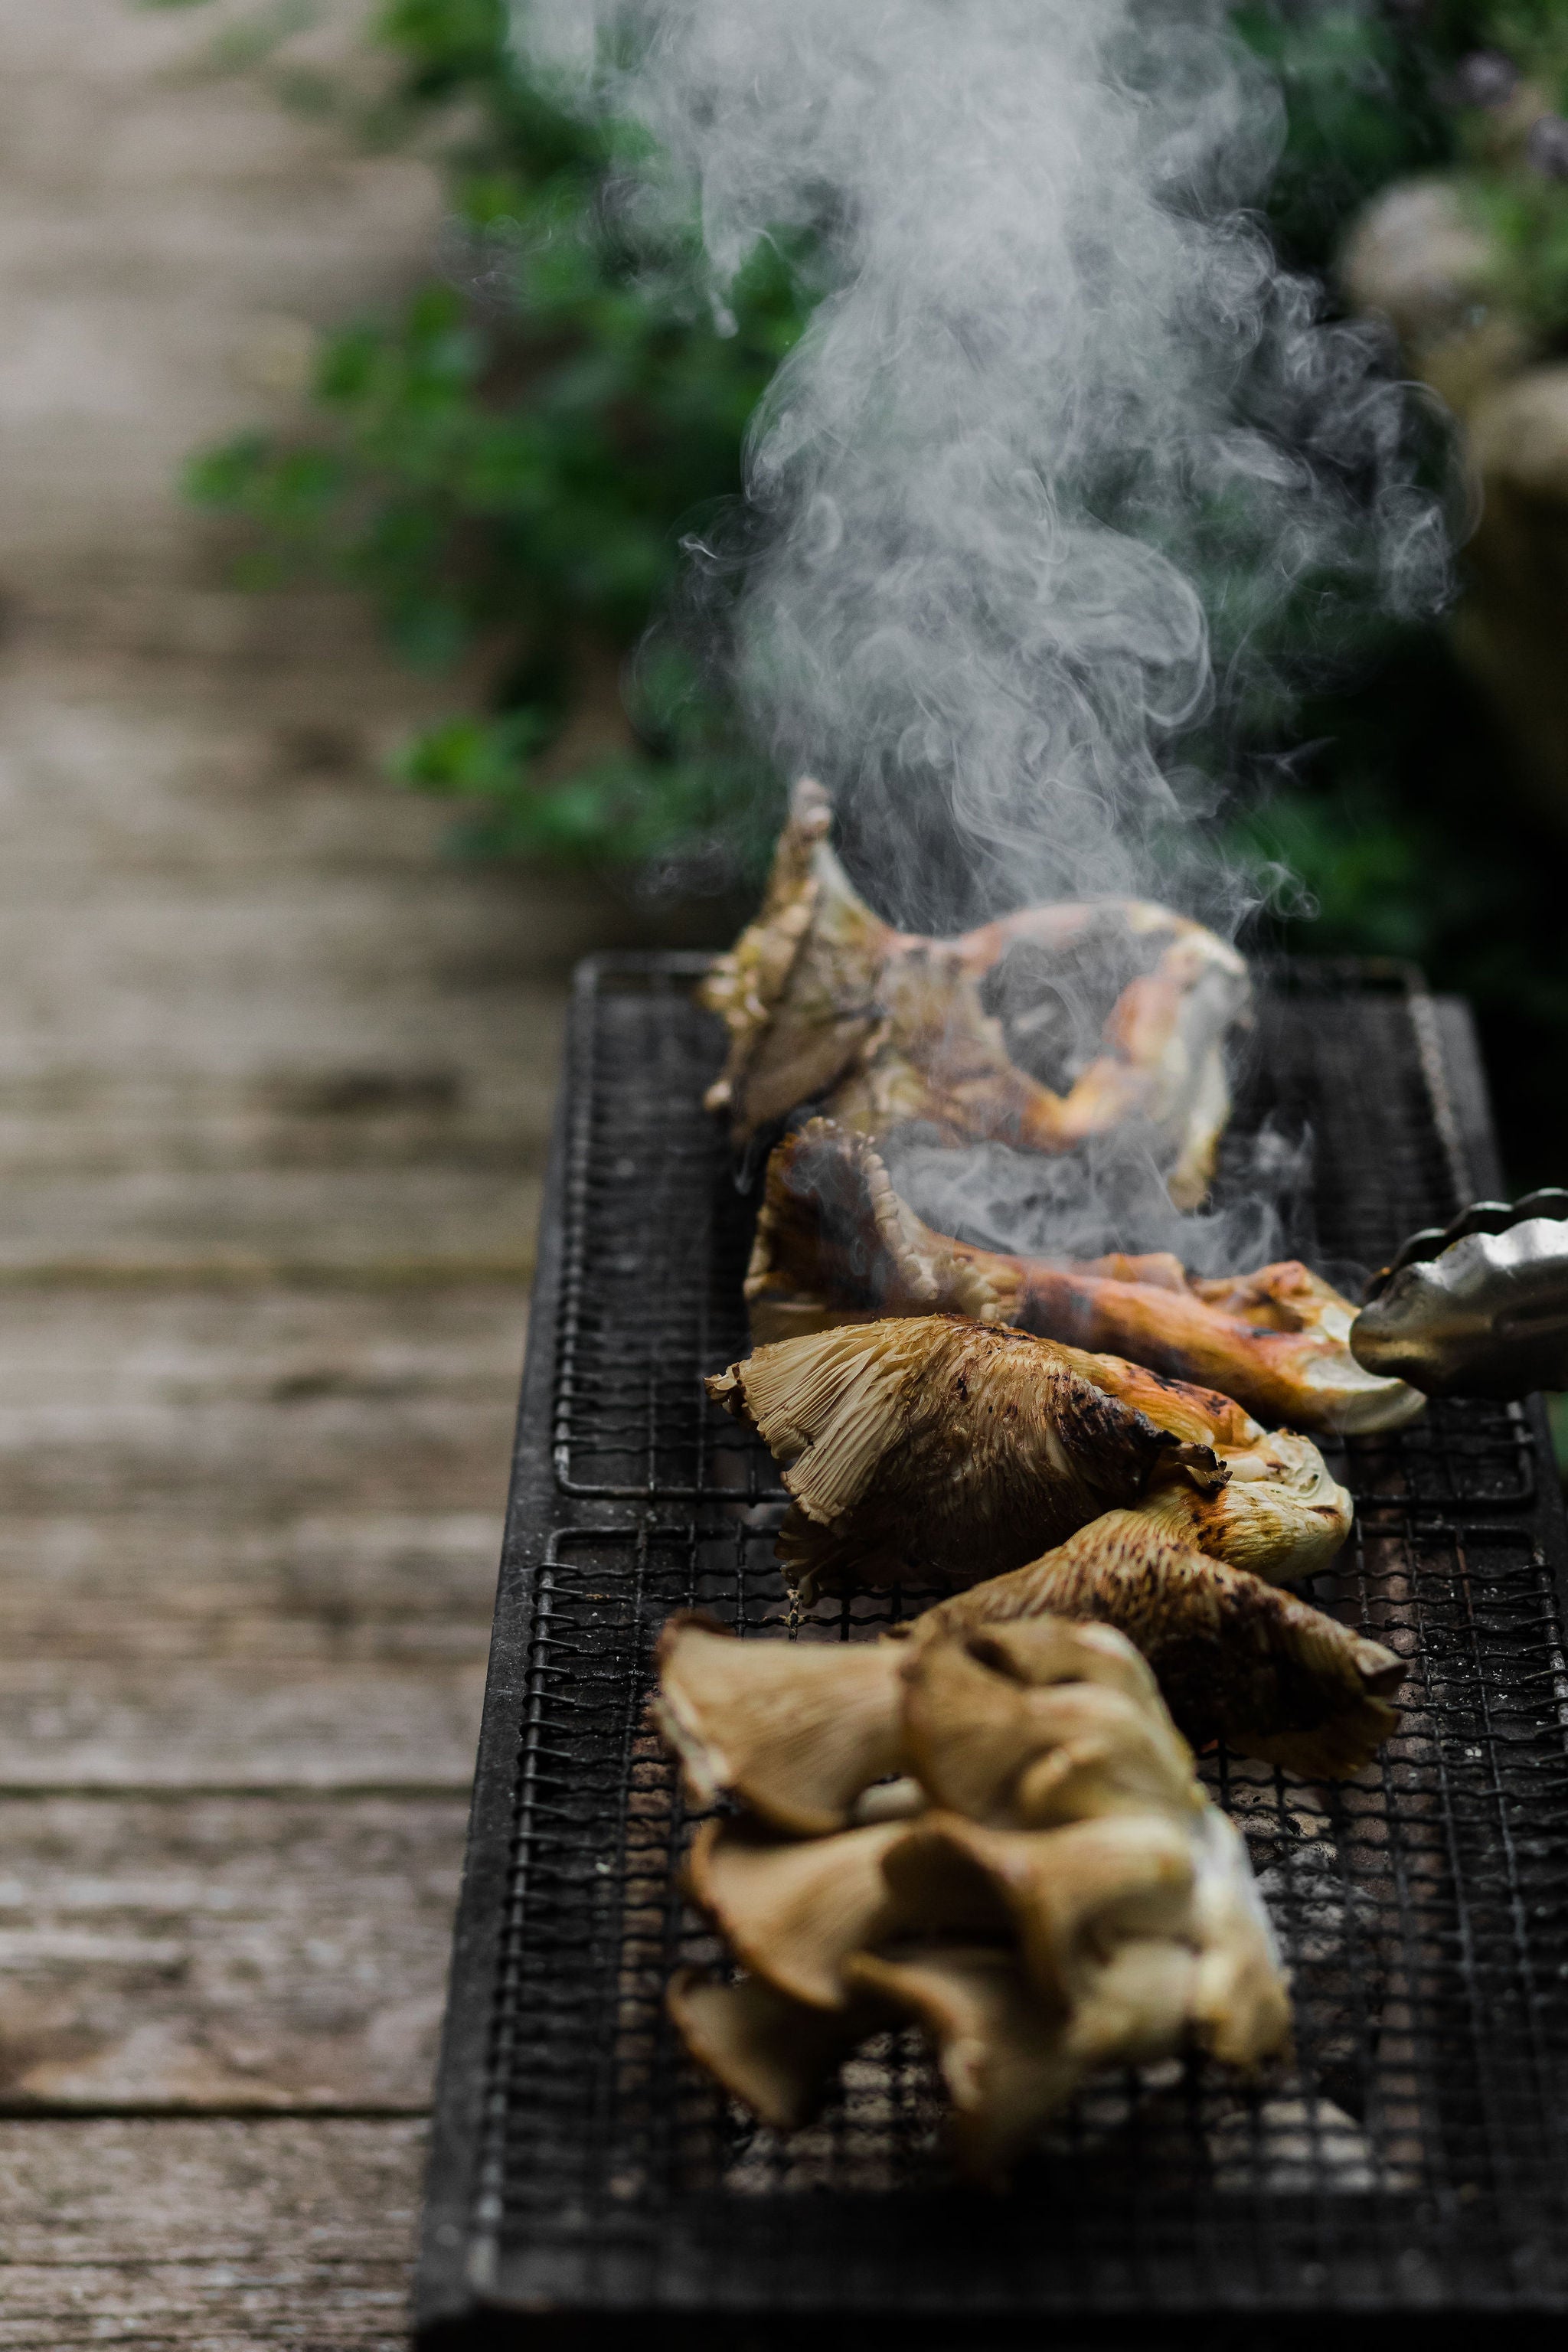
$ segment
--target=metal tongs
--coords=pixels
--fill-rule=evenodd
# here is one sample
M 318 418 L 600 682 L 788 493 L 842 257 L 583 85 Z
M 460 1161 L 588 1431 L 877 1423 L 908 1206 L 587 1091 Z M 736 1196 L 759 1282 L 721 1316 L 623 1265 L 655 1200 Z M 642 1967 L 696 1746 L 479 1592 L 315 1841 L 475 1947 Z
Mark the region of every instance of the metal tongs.
M 1366 1303 L 1350 1328 L 1349 1344 L 1356 1359 L 1368 1371 L 1398 1377 L 1427 1394 L 1519 1399 L 1535 1389 L 1568 1389 L 1568 1189 L 1552 1187 L 1532 1192 L 1513 1204 L 1490 1201 L 1475 1203 L 1446 1228 L 1427 1228 L 1415 1234 L 1367 1286 Z

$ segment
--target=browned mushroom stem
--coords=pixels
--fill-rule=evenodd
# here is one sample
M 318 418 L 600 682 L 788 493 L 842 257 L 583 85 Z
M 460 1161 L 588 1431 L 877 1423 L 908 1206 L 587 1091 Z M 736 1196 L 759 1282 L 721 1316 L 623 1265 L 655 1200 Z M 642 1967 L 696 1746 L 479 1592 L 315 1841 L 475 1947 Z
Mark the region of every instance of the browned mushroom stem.
M 815 1097 L 847 1125 L 871 1136 L 918 1119 L 952 1139 L 997 1138 L 1028 1150 L 1059 1154 L 1131 1121 L 1165 1165 L 1172 1199 L 1191 1206 L 1204 1196 L 1229 1106 L 1223 1052 L 1226 1032 L 1244 1013 L 1249 992 L 1242 959 L 1201 926 L 1143 901 L 1098 901 L 1029 908 L 950 941 L 898 933 L 873 915 L 855 893 L 827 842 L 832 811 L 819 785 L 797 784 L 761 912 L 730 953 L 718 959 L 700 994 L 731 1032 L 727 1067 L 707 1100 L 728 1116 L 736 1142 Z M 1096 1055 L 1061 1094 L 1026 1068 L 1029 1012 L 1050 1000 L 1052 971 L 1099 950 L 1102 959 L 1130 960 L 1131 971 L 1105 1013 Z
M 722 1934 L 740 1963 L 798 2002 L 820 2009 L 841 2008 L 847 1998 L 841 1969 L 849 1954 L 883 1940 L 898 1924 L 899 1912 L 887 1889 L 882 1864 L 890 1849 L 913 1832 L 910 1825 L 894 1821 L 808 1840 L 791 1840 L 747 1821 L 710 1822 L 699 1828 L 687 1867 L 687 1891 Z
M 1401 1427 L 1424 1410 L 1424 1398 L 1404 1382 L 1365 1371 L 1349 1349 L 1354 1307 L 1295 1260 L 1222 1279 L 1194 1278 L 1170 1254 L 1112 1257 L 1066 1266 L 980 1248 L 932 1230 L 902 1201 L 870 1140 L 818 1117 L 780 1142 L 772 1154 L 745 1290 L 757 1344 L 880 1318 L 950 1312 L 1121 1357 L 1166 1376 L 1217 1391 L 1263 1419 L 1313 1432 L 1366 1432 Z
M 898 1662 L 885 1644 L 743 1643 L 706 1619 L 682 1614 L 667 1623 L 655 1655 L 660 1682 L 651 1712 L 681 1762 L 691 1803 L 706 1809 L 722 1793 L 739 1797 L 777 1827 L 801 1835 L 845 1828 L 856 1801 L 872 1783 L 900 1769 L 902 1748 Z
M 886 2011 L 870 1988 L 858 1988 L 853 2003 L 832 2011 L 800 2004 L 755 1977 L 723 1984 L 690 1969 L 679 1970 L 667 1990 L 667 2008 L 691 2057 L 715 2077 L 724 2090 L 773 2128 L 784 2133 L 800 2127 L 817 2112 L 833 2072 L 858 2043 L 886 2022 Z
M 1059 2021 L 1041 2011 L 1014 1953 L 992 1947 L 951 1947 L 860 1956 L 847 1965 L 856 1987 L 917 2020 L 931 2037 L 952 2105 L 951 2140 L 960 2168 L 968 2177 L 989 2185 L 1002 2185 L 1040 2125 L 1069 2100 L 1085 2077 L 1089 2066 L 1065 2048 Z
M 955 1316 L 884 1319 L 766 1346 L 707 1382 L 710 1396 L 760 1433 L 780 1463 L 794 1505 L 779 1538 L 779 1557 L 805 1592 L 910 1579 L 962 1583 L 980 1560 L 1005 1570 L 1112 1508 L 1140 1506 L 1197 1547 L 1295 1579 L 1327 1566 L 1348 1531 L 1352 1507 L 1309 1441 L 1291 1433 L 1263 1433 L 1231 1401 L 1161 1379 L 1145 1369 Z
M 1110 1513 L 1036 1562 L 937 1604 L 909 1629 L 918 1641 L 1047 1614 L 1094 1619 L 1119 1626 L 1150 1661 L 1177 1727 L 1197 1746 L 1221 1737 L 1235 1750 L 1321 1777 L 1345 1778 L 1360 1769 L 1394 1728 L 1398 1715 L 1389 1701 L 1404 1677 L 1404 1665 L 1389 1650 L 1261 1580 L 1172 1543 L 1134 1511 Z

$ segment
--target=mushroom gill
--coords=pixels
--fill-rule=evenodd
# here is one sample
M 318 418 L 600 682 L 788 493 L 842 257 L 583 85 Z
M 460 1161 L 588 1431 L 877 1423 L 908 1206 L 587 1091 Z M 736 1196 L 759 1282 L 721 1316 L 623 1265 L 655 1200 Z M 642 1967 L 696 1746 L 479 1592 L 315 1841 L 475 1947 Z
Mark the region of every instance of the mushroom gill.
M 753 1341 L 760 1344 L 882 1317 L 954 1313 L 1126 1359 L 1162 1375 L 1217 1391 L 1262 1419 L 1316 1433 L 1365 1433 L 1400 1428 L 1420 1413 L 1426 1400 L 1403 1381 L 1366 1371 L 1349 1349 L 1352 1304 L 1296 1260 L 1271 1264 L 1247 1275 L 1213 1279 L 1191 1276 L 1173 1255 L 1120 1255 L 1068 1265 L 979 1247 L 933 1230 L 902 1200 L 872 1141 L 819 1116 L 782 1139 L 771 1156 L 745 1288 Z
M 651 1711 L 666 1739 L 680 1759 L 689 1801 L 705 1810 L 721 1794 L 737 1797 L 780 1829 L 799 1834 L 821 1833 L 847 1827 L 854 1803 L 871 1784 L 900 1769 L 902 1748 L 897 1658 L 887 1644 L 744 1643 L 701 1616 L 681 1613 L 667 1622 L 655 1654 L 658 1683 Z
M 1019 1565 L 1108 1509 L 1142 1500 L 1158 1469 L 1215 1485 L 1226 1480 L 1199 1411 L 1180 1392 L 1171 1397 L 1163 1426 L 1116 1392 L 1135 1368 L 1119 1366 L 1099 1380 L 1100 1360 L 1028 1336 L 954 1317 L 931 1317 L 848 1328 L 763 1348 L 706 1383 L 711 1398 L 760 1433 L 780 1463 L 794 1504 L 779 1539 L 780 1559 L 806 1592 L 837 1581 L 883 1583 L 913 1573 L 948 1583 L 965 1580 L 977 1556 L 1003 1568 Z

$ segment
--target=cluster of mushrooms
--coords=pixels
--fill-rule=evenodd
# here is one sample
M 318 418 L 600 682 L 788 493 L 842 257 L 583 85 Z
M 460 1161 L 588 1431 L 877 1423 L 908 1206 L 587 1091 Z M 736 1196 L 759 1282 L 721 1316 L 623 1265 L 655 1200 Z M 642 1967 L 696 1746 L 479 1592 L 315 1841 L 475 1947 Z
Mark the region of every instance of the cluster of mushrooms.
M 982 2182 L 1003 2181 L 1038 2126 L 1099 2067 L 1158 2061 L 1193 2042 L 1224 2061 L 1248 2067 L 1289 2047 L 1289 2002 L 1270 1927 L 1237 1831 L 1207 1800 L 1147 1664 L 1112 1627 L 1042 1619 L 838 1648 L 743 1644 L 697 1620 L 677 1621 L 662 1641 L 658 1718 L 700 1804 L 727 1794 L 747 1810 L 701 1825 L 688 1864 L 688 1889 L 747 1973 L 734 1983 L 685 1970 L 670 1989 L 670 2010 L 689 2050 L 733 2096 L 781 2131 L 808 2121 L 836 2065 L 870 2034 L 912 2021 L 931 2037 L 949 2097 L 952 2149 L 961 2170 Z
M 1402 1659 L 1285 1589 L 1330 1566 L 1349 1532 L 1353 1507 L 1308 1433 L 1397 1428 L 1424 1406 L 1415 1391 L 1361 1368 L 1347 1347 L 1351 1305 L 1300 1264 L 1205 1282 L 1163 1255 L 1063 1266 L 977 1248 L 926 1226 L 894 1190 L 877 1142 L 910 1119 L 955 1144 L 984 1138 L 1048 1153 L 1131 1123 L 1163 1139 L 1173 1200 L 1201 1198 L 1228 1108 L 1222 1045 L 1247 995 L 1240 960 L 1195 924 L 1136 901 L 1028 910 L 953 941 L 897 934 L 858 899 L 828 847 L 826 796 L 799 787 L 761 915 L 703 986 L 731 1035 L 728 1066 L 710 1098 L 742 1144 L 787 1114 L 808 1114 L 773 1149 L 746 1289 L 755 1349 L 707 1384 L 711 1398 L 769 1445 L 791 1500 L 777 1553 L 798 1598 L 895 1585 L 944 1595 L 912 1622 L 866 1643 L 742 1643 L 701 1619 L 675 1619 L 661 1640 L 654 1713 L 697 1806 L 731 1808 L 699 1828 L 686 1885 L 744 1973 L 735 1982 L 683 1972 L 668 2005 L 690 2053 L 763 2122 L 788 2130 L 809 2117 L 839 2062 L 868 2036 L 912 2020 L 931 2037 L 949 2095 L 956 2159 L 975 2179 L 1002 2180 L 1040 2124 L 1098 2067 L 1155 2061 L 1189 2045 L 1247 2068 L 1289 2048 L 1287 1984 L 1242 1842 L 1195 1780 L 1192 1750 L 1214 1743 L 1319 1779 L 1355 1774 L 1394 1728 Z M 1109 938 L 1120 988 L 1097 1035 L 1069 1054 L 1028 995 L 1058 1008 L 1049 973 Z

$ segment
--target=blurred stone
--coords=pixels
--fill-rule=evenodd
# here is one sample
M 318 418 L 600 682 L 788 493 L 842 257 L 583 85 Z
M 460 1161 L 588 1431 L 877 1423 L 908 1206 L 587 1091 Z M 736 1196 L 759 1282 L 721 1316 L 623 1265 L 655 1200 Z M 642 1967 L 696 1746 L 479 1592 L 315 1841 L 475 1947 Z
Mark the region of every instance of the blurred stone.
M 1479 491 L 1479 520 L 1467 553 L 1470 587 L 1454 619 L 1454 643 L 1468 667 L 1489 692 L 1521 757 L 1521 769 L 1543 814 L 1568 830 L 1568 362 L 1530 368 L 1476 406 L 1468 421 L 1470 463 Z
M 1467 211 L 1460 188 L 1435 176 L 1395 184 L 1369 206 L 1345 243 L 1339 270 L 1350 306 L 1391 321 L 1406 367 L 1443 399 L 1468 428 L 1467 455 L 1477 522 L 1466 553 L 1467 590 L 1451 624 L 1455 651 L 1490 699 L 1517 755 L 1519 772 L 1539 812 L 1568 831 L 1568 363 L 1543 362 L 1524 322 L 1494 300 L 1498 265 L 1486 234 Z M 1528 117 L 1528 141 L 1568 177 L 1568 122 L 1548 112 L 1522 84 L 1508 106 L 1510 139 Z
M 1507 104 L 1518 90 L 1521 76 L 1513 61 L 1501 51 L 1489 49 L 1474 51 L 1461 61 L 1454 76 L 1452 96 L 1459 105 L 1490 110 Z
M 1459 191 L 1445 178 L 1432 177 L 1396 183 L 1368 208 L 1347 238 L 1340 264 L 1340 279 L 1352 309 L 1384 316 L 1394 325 L 1406 365 L 1461 415 L 1500 382 L 1515 373 L 1533 352 L 1532 338 L 1522 321 L 1494 300 L 1495 264 L 1489 240 L 1467 212 Z
M 1527 137 L 1526 154 L 1532 166 L 1548 177 L 1558 180 L 1568 179 L 1568 121 L 1556 114 L 1546 114 L 1533 123 Z

